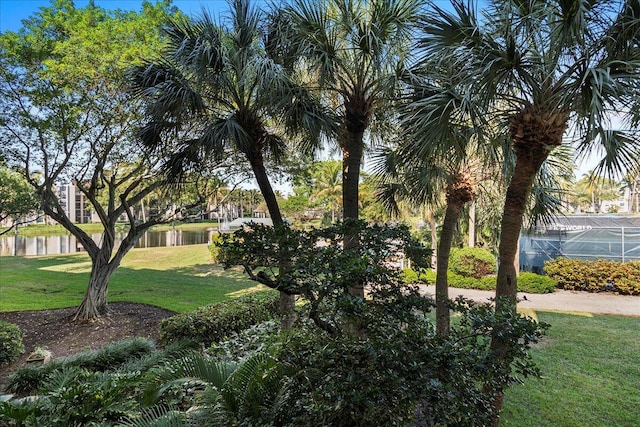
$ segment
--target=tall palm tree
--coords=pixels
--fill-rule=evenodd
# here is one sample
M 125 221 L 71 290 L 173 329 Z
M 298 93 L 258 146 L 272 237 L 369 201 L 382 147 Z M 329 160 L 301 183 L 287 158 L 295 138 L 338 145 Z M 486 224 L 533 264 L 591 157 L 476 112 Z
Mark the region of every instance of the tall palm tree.
M 411 156 L 406 152 L 407 146 L 401 145 L 398 149 L 382 151 L 382 163 L 378 170 L 382 173 L 379 197 L 390 210 L 396 210 L 398 200 L 407 199 L 418 205 L 425 204 L 435 206 L 441 203 L 441 195 L 445 193 L 445 212 L 436 252 L 436 329 L 438 334 L 447 335 L 450 327 L 450 317 L 447 274 L 449 258 L 456 228 L 465 205 L 475 199 L 477 191 L 477 174 L 481 169 L 466 159 L 444 158 Z
M 382 127 L 391 110 L 387 107 L 397 95 L 399 87 L 399 75 L 403 70 L 410 51 L 413 34 L 422 0 L 357 0 L 351 1 L 329 0 L 293 0 L 285 12 L 289 23 L 285 36 L 293 51 L 302 56 L 304 65 L 308 67 L 308 72 L 336 114 L 340 132 L 338 140 L 343 160 L 342 170 L 343 186 L 342 190 L 344 219 L 359 218 L 358 189 L 361 164 L 367 135 L 374 136 Z M 345 250 L 358 245 L 357 236 L 345 236 Z M 355 285 L 351 292 L 355 295 L 364 296 L 363 285 Z
M 304 129 L 311 139 L 318 138 L 320 131 L 320 121 L 315 119 L 324 114 L 307 92 L 294 82 L 284 68 L 270 58 L 265 47 L 264 31 L 260 26 L 265 15 L 251 6 L 249 0 L 233 0 L 230 4 L 230 15 L 225 24 L 217 24 L 207 12 L 194 20 L 181 16 L 175 17 L 165 30 L 167 45 L 163 55 L 131 71 L 130 78 L 136 92 L 147 101 L 149 121 L 139 134 L 144 142 L 151 147 L 165 147 L 178 135 L 183 137 L 171 147 L 173 168 L 170 172 L 177 174 L 200 162 L 203 157 L 226 157 L 230 151 L 240 153 L 250 165 L 275 227 L 285 226 L 265 165 L 267 157 L 278 161 L 285 153 L 285 137 L 297 137 Z M 282 307 L 293 308 L 293 297 L 281 294 Z
M 640 53 L 637 48 L 639 7 L 637 0 L 622 1 L 610 0 L 591 2 L 578 0 L 536 1 L 495 0 L 486 2 L 484 16 L 478 16 L 477 5 L 455 0 L 451 12 L 434 6 L 423 22 L 421 43 L 425 55 L 446 59 L 448 63 L 463 64 L 463 71 L 459 89 L 467 94 L 464 101 L 452 107 L 467 114 L 479 129 L 485 128 L 487 116 L 502 123 L 515 154 L 516 165 L 507 190 L 501 226 L 497 288 L 497 309 L 515 311 L 517 274 L 514 262 L 526 207 L 536 174 L 553 149 L 568 141 L 563 138 L 571 126 L 581 153 L 589 152 L 598 145 L 606 152 L 605 166 L 618 170 L 631 163 L 634 141 L 625 132 L 611 130 L 610 114 L 631 115 L 626 106 L 631 104 L 636 94 Z M 492 348 L 500 358 L 508 353 L 508 344 L 497 330 L 492 341 Z M 501 407 L 502 393 L 497 393 L 496 407 Z
M 516 157 L 516 164 L 507 193 L 501 228 L 500 263 L 497 285 L 497 297 L 506 296 L 514 306 L 516 294 L 516 280 L 513 262 L 527 202 L 536 174 L 553 149 L 568 141 L 563 138 L 570 125 L 579 143 L 578 150 L 584 154 L 598 144 L 604 149 L 611 168 L 620 168 L 631 161 L 626 155 L 632 150 L 633 142 L 626 133 L 609 130 L 610 113 L 625 114 L 624 104 L 635 95 L 640 54 L 636 49 L 613 49 L 611 39 L 634 20 L 624 17 L 628 10 L 625 3 L 613 0 L 597 2 L 569 1 L 540 1 L 526 2 L 497 0 L 487 4 L 485 16 L 481 19 L 473 5 L 455 1 L 451 12 L 436 7 L 424 20 L 422 43 L 426 55 L 436 55 L 452 63 L 465 64 L 460 85 L 467 95 L 466 102 L 455 107 L 466 112 L 478 128 L 486 127 L 486 114 L 503 123 Z

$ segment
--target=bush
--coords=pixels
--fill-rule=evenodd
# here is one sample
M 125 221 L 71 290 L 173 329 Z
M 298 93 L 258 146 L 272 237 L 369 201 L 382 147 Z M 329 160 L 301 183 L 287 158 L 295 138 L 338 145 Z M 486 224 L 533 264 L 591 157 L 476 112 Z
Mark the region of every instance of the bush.
M 549 293 L 553 292 L 557 285 L 555 280 L 550 277 L 528 272 L 521 272 L 518 277 L 517 288 L 518 292 L 537 293 Z M 450 271 L 447 277 L 448 285 L 453 288 L 487 290 L 495 290 L 496 284 L 496 276 L 492 275 L 483 277 L 479 279 L 471 277 L 465 277 Z M 421 273 L 416 272 L 410 268 L 403 271 L 405 283 L 423 283 L 435 285 L 436 273 L 431 270 Z
M 557 285 L 556 281 L 552 278 L 548 276 L 540 275 L 530 272 L 521 272 L 518 277 L 517 282 L 517 287 L 519 292 L 536 293 L 540 294 L 545 293 L 553 293 Z
M 24 351 L 23 338 L 21 330 L 17 325 L 0 320 L 0 366 L 9 364 L 16 360 Z
M 452 249 L 449 262 L 449 269 L 453 272 L 464 277 L 471 277 L 479 279 L 488 275 L 495 274 L 497 266 L 495 256 L 486 250 L 481 248 L 468 248 Z
M 277 312 L 278 294 L 274 292 L 261 292 L 252 294 L 235 299 L 206 306 L 191 312 L 181 314 L 162 320 L 160 327 L 160 338 L 162 343 L 168 343 L 185 339 L 195 341 L 204 345 L 208 346 L 219 341 L 235 332 L 237 332 L 264 321 L 274 318 Z
M 8 390 L 21 394 L 30 393 L 39 389 L 44 383 L 48 381 L 53 372 L 66 368 L 81 368 L 91 372 L 107 372 L 150 353 L 154 350 L 155 346 L 151 340 L 143 338 L 134 338 L 134 339 L 115 342 L 96 350 L 80 353 L 71 357 L 55 359 L 45 365 L 20 367 L 10 379 Z
M 223 241 L 219 233 L 214 233 L 211 235 L 211 239 L 208 246 L 208 250 L 209 250 L 212 262 L 217 263 L 220 261 L 219 257 L 220 249 L 219 244 Z
M 407 311 L 413 302 L 410 292 L 406 301 L 399 297 L 393 305 L 363 307 L 363 315 L 368 321 L 363 322 L 362 334 L 340 334 L 332 336 L 313 329 L 298 329 L 285 336 L 279 359 L 290 375 L 287 394 L 290 403 L 282 406 L 290 408 L 288 425 L 323 426 L 345 426 L 466 425 L 489 425 L 491 417 L 491 393 L 486 393 L 483 386 L 494 382 L 504 387 L 516 379 L 511 375 L 525 376 L 537 373 L 525 353 L 531 342 L 538 340 L 544 328 L 514 313 L 508 313 L 509 319 L 496 315 L 490 306 L 456 302 L 453 308 L 461 314 L 459 326 L 446 337 L 437 337 L 432 323 L 420 315 L 408 318 Z M 490 349 L 490 332 L 498 323 L 509 338 L 514 371 L 501 372 L 496 356 Z M 423 309 L 415 306 L 414 315 Z
M 592 292 L 610 291 L 630 295 L 640 295 L 640 261 L 633 261 L 625 263 L 607 260 L 590 260 L 568 259 L 560 257 L 545 263 L 544 269 L 547 275 L 555 280 L 560 288 L 568 290 L 576 290 Z

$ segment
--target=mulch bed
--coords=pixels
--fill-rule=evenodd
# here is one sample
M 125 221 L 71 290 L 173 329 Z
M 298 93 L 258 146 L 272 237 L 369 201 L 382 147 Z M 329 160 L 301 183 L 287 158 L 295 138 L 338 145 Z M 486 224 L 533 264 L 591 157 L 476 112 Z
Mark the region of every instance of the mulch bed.
M 75 323 L 71 321 L 75 308 L 35 311 L 5 312 L 0 313 L 0 319 L 18 325 L 23 332 L 25 349 L 25 353 L 15 362 L 8 366 L 0 367 L 0 393 L 4 390 L 8 376 L 25 363 L 28 356 L 37 347 L 49 349 L 55 359 L 88 350 L 94 350 L 112 342 L 135 337 L 146 337 L 158 341 L 160 321 L 176 313 L 149 305 L 123 302 L 109 303 L 109 313 L 98 321 L 81 323 Z

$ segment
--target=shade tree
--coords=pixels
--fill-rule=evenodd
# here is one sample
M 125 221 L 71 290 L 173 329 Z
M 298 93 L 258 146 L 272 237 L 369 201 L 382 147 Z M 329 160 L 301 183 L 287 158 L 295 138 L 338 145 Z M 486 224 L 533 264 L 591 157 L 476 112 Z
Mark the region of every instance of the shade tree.
M 167 182 L 158 165 L 165 163 L 165 157 L 147 152 L 135 137 L 135 131 L 141 122 L 141 106 L 125 91 L 124 76 L 126 68 L 139 57 L 160 45 L 158 28 L 172 11 L 168 2 L 144 3 L 141 12 L 105 11 L 91 3 L 84 9 L 75 8 L 72 2 L 60 0 L 43 9 L 24 22 L 23 28 L 17 32 L 6 32 L 0 38 L 0 109 L 3 119 L 0 125 L 0 139 L 5 148 L 7 164 L 17 167 L 39 197 L 43 212 L 64 227 L 77 238 L 91 259 L 91 271 L 85 295 L 74 316 L 75 320 L 90 320 L 106 313 L 110 278 L 124 256 L 147 229 L 156 224 L 167 221 L 181 213 L 183 206 L 161 211 L 142 220 L 136 213 L 138 205 L 149 195 L 165 186 Z M 100 242 L 96 242 L 73 221 L 77 200 L 62 200 L 58 191 L 61 185 L 73 185 L 103 226 Z M 124 219 L 126 234 L 122 241 L 117 241 L 115 228 Z

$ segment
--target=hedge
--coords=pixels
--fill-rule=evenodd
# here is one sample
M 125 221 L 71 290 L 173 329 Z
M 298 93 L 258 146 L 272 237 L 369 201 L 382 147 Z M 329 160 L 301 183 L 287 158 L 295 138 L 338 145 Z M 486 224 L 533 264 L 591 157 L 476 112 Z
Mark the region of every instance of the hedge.
M 275 317 L 277 313 L 279 295 L 275 292 L 260 292 L 199 308 L 195 311 L 184 313 L 162 320 L 160 327 L 160 340 L 164 344 L 182 340 L 191 340 L 207 346 L 220 341 L 229 335 Z
M 553 278 L 528 272 L 521 272 L 517 281 L 518 292 L 535 293 L 552 293 L 556 287 L 556 282 Z M 471 277 L 464 277 L 450 271 L 447 276 L 448 285 L 453 288 L 469 289 L 488 290 L 495 290 L 496 280 L 496 276 L 488 276 L 478 279 Z M 435 285 L 436 271 L 430 270 L 420 274 L 410 269 L 404 270 L 404 281 L 407 283 L 415 283 L 420 282 Z
M 21 330 L 17 325 L 8 322 L 0 321 L 0 366 L 7 365 L 14 361 L 24 352 L 23 337 Z
M 627 295 L 640 295 L 640 261 L 634 261 L 623 263 L 610 260 L 590 260 L 568 259 L 560 257 L 546 262 L 544 269 L 547 275 L 557 281 L 559 289 L 576 290 L 594 292 L 609 291 Z

